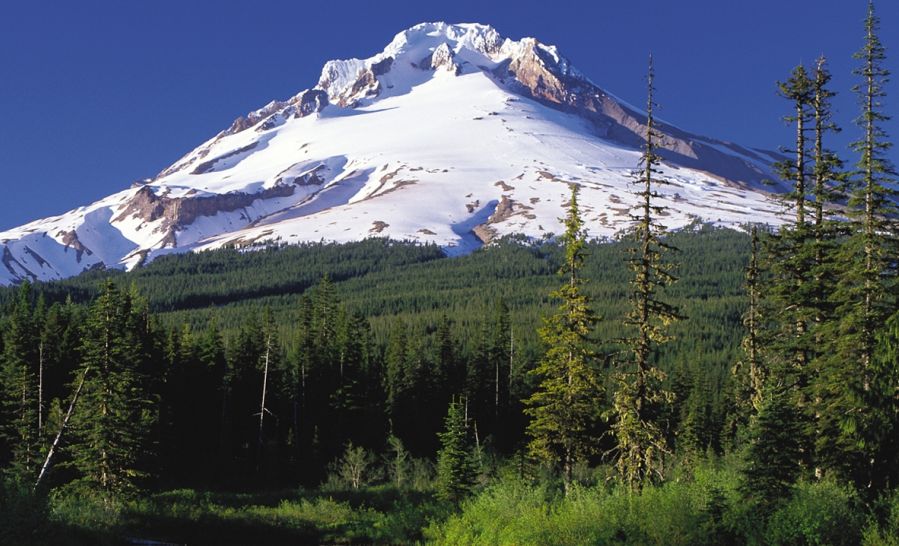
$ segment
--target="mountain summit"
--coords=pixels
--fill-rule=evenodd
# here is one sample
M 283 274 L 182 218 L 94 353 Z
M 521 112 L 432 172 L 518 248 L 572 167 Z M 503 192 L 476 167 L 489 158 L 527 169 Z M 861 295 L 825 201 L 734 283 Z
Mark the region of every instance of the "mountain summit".
M 609 236 L 627 227 L 633 199 L 627 186 L 638 163 L 645 120 L 643 112 L 595 85 L 555 48 L 528 37 L 514 42 L 482 24 L 423 23 L 399 33 L 382 52 L 368 58 L 327 61 L 317 84 L 284 101 L 274 101 L 243 116 L 156 176 L 87 206 L 0 233 L 0 284 L 61 278 L 95 267 L 133 267 L 160 254 L 229 246 L 246 247 L 273 242 L 348 241 L 377 236 L 437 243 L 451 254 L 468 252 L 496 237 L 516 232 L 535 237 L 559 231 L 569 183 L 580 184 L 582 206 L 590 236 Z M 725 225 L 764 221 L 778 223 L 776 206 L 769 201 L 763 183 L 778 155 L 692 134 L 662 123 L 663 173 L 672 183 L 659 191 L 670 213 L 663 221 L 671 229 L 699 220 Z

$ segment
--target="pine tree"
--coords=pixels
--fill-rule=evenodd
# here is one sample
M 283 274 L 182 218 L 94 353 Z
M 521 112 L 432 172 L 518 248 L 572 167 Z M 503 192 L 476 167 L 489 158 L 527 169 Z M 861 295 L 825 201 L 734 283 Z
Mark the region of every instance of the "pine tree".
M 26 281 L 19 289 L 4 338 L 3 351 L 0 357 L 0 386 L 2 390 L 0 433 L 6 452 L 5 458 L 9 465 L 8 472 L 13 478 L 29 480 L 34 478 L 38 462 L 37 450 L 39 441 L 38 422 L 38 345 L 39 331 L 34 321 L 32 303 L 32 287 Z
M 879 402 L 875 411 L 869 417 L 866 439 L 870 464 L 870 489 L 875 493 L 891 490 L 899 483 L 899 397 L 896 392 L 899 388 L 899 312 L 893 314 L 876 337 L 875 350 L 872 361 L 870 393 L 869 399 Z
M 634 275 L 630 300 L 631 309 L 625 322 L 638 330 L 636 336 L 624 340 L 630 357 L 621 363 L 622 368 L 616 376 L 617 387 L 613 402 L 614 423 L 612 427 L 617 440 L 617 467 L 622 479 L 632 489 L 637 489 L 662 476 L 665 454 L 669 451 L 664 424 L 661 420 L 665 405 L 671 402 L 672 395 L 662 388 L 666 376 L 653 362 L 658 345 L 671 339 L 666 333 L 667 325 L 680 317 L 678 309 L 660 298 L 659 290 L 675 281 L 671 263 L 664 261 L 664 253 L 675 249 L 663 240 L 664 228 L 654 219 L 665 210 L 654 202 L 659 196 L 655 187 L 666 182 L 658 177 L 661 159 L 658 153 L 660 136 L 656 130 L 654 116 L 654 69 L 651 55 L 649 62 L 646 134 L 641 163 L 643 169 L 633 183 L 638 189 L 634 192 L 639 199 L 638 213 L 631 216 L 636 225 L 631 236 L 635 244 L 630 250 L 629 265 Z
M 772 383 L 766 385 L 763 401 L 757 417 L 752 423 L 750 429 L 750 441 L 744 468 L 742 489 L 744 496 L 754 503 L 764 514 L 768 514 L 778 503 L 787 498 L 801 471 L 799 463 L 801 456 L 800 433 L 792 392 L 782 384 Z
M 731 431 L 735 434 L 746 427 L 759 410 L 762 403 L 763 387 L 767 377 L 767 370 L 764 357 L 761 353 L 763 344 L 760 335 L 762 329 L 760 307 L 761 294 L 759 252 L 759 239 L 757 225 L 750 228 L 751 248 L 750 259 L 745 272 L 745 287 L 749 306 L 743 316 L 743 324 L 746 333 L 741 344 L 742 358 L 732 367 L 732 375 L 735 383 L 734 390 L 735 401 L 734 408 L 736 414 L 734 418 L 736 430 Z
M 591 338 L 597 319 L 583 290 L 584 279 L 580 276 L 584 261 L 585 236 L 577 200 L 578 188 L 572 184 L 571 198 L 565 223 L 566 231 L 561 240 L 565 253 L 565 260 L 559 273 L 566 278 L 565 284 L 551 294 L 553 298 L 561 300 L 561 304 L 553 315 L 546 319 L 538 333 L 546 348 L 546 353 L 532 373 L 540 379 L 539 387 L 526 402 L 526 413 L 533 418 L 528 426 L 530 452 L 537 459 L 561 469 L 567 493 L 571 483 L 574 464 L 596 449 L 596 429 L 602 395 L 597 369 L 597 358 Z
M 444 431 L 438 434 L 440 447 L 437 458 L 437 473 L 436 482 L 437 492 L 439 497 L 450 502 L 457 503 L 466 497 L 471 491 L 475 483 L 476 467 L 473 457 L 469 428 L 465 413 L 463 401 L 454 401 L 450 403 L 445 420 Z
M 137 480 L 145 474 L 137 465 L 146 446 L 145 440 L 153 420 L 151 396 L 145 390 L 140 370 L 145 354 L 141 341 L 139 309 L 134 309 L 132 296 L 123 293 L 110 280 L 93 305 L 84 328 L 82 343 L 82 359 L 77 376 L 84 377 L 83 390 L 72 417 L 73 438 L 67 448 L 72 466 L 77 470 L 83 483 L 106 494 L 126 493 L 134 490 Z
M 892 146 L 882 125 L 889 119 L 881 110 L 889 73 L 884 67 L 885 50 L 878 36 L 879 24 L 873 4 L 869 2 L 865 25 L 865 45 L 855 56 L 862 64 L 855 72 L 863 81 L 854 88 L 860 98 L 862 113 L 857 122 L 863 133 L 863 138 L 852 145 L 860 157 L 852 182 L 847 211 L 849 234 L 837 255 L 838 288 L 833 295 L 837 320 L 827 335 L 834 341 L 822 373 L 820 393 L 826 411 L 822 413 L 820 447 L 825 471 L 829 470 L 875 493 L 885 472 L 877 467 L 875 452 L 880 452 L 878 423 L 883 423 L 892 401 L 871 387 L 881 379 L 875 376 L 881 371 L 873 363 L 878 331 L 895 308 L 896 230 L 891 214 L 895 211 L 890 186 L 896 174 L 884 154 Z
M 782 226 L 779 231 L 766 239 L 769 278 L 765 288 L 766 312 L 773 327 L 766 344 L 771 348 L 770 357 L 777 373 L 790 374 L 798 393 L 807 385 L 807 376 L 811 350 L 808 333 L 810 319 L 813 313 L 811 292 L 812 248 L 812 235 L 806 216 L 809 190 L 808 142 L 811 120 L 810 108 L 814 95 L 814 85 L 804 66 L 800 65 L 793 69 L 789 80 L 778 84 L 779 93 L 791 103 L 794 113 L 785 117 L 785 121 L 795 123 L 796 131 L 795 149 L 786 151 L 794 153 L 795 158 L 777 163 L 780 178 L 791 185 L 791 190 L 779 198 L 786 212 L 793 210 L 793 221 Z

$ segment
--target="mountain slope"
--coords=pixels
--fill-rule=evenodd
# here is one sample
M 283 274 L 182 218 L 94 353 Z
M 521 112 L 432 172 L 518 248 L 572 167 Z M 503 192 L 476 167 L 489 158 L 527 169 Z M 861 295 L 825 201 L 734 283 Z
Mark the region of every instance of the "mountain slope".
M 609 236 L 627 227 L 632 200 L 627 187 L 637 163 L 645 118 L 640 111 L 596 86 L 553 47 L 528 37 L 516 42 L 501 37 L 492 27 L 474 24 L 424 23 L 400 33 L 382 52 L 370 58 L 327 62 L 317 85 L 285 101 L 274 101 L 242 118 L 156 176 L 90 205 L 0 233 L 0 283 L 67 277 L 92 267 L 132 267 L 159 254 L 273 242 L 346 241 L 378 236 L 437 243 L 451 254 L 467 252 L 499 235 L 519 232 L 534 238 L 562 230 L 559 221 L 570 183 L 581 184 L 583 207 L 591 236 Z M 777 209 L 761 188 L 777 155 L 691 134 L 663 124 L 664 174 L 673 183 L 661 190 L 670 212 L 663 223 L 676 229 L 697 219 L 731 226 L 759 220 L 777 224 Z

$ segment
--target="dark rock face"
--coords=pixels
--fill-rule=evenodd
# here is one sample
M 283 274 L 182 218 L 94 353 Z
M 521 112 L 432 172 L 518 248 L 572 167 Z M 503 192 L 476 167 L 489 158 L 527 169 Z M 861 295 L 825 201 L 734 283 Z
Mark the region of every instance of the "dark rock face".
M 386 74 L 392 66 L 394 60 L 393 57 L 387 57 L 382 60 L 378 62 L 372 64 L 370 71 L 374 76 L 378 76 Z
M 61 234 L 62 236 L 62 241 L 66 247 L 66 249 L 71 248 L 76 251 L 76 261 L 80 263 L 83 255 L 86 253 L 88 255 L 92 255 L 92 251 L 81 243 L 75 230 L 72 230 Z
M 163 218 L 161 225 L 155 230 L 164 234 L 163 246 L 176 246 L 175 234 L 179 229 L 192 223 L 200 216 L 213 216 L 220 212 L 231 212 L 249 206 L 258 199 L 268 199 L 292 196 L 296 189 L 296 184 L 280 184 L 256 193 L 233 192 L 209 196 L 171 198 L 165 195 L 159 196 L 148 185 L 138 190 L 123 210 L 113 221 L 122 221 L 130 217 L 136 217 L 146 222 L 154 222 Z
M 0 256 L 0 261 L 14 277 L 20 277 L 20 271 L 24 271 L 26 277 L 33 279 L 36 279 L 35 275 L 17 260 L 15 258 L 7 246 L 4 246 L 2 256 Z M 13 266 L 14 263 L 19 269 L 18 272 Z
M 434 51 L 419 62 L 418 66 L 423 69 L 437 70 L 442 69 L 457 75 L 461 73 L 461 66 L 455 60 L 455 54 L 446 42 L 434 49 Z
M 327 93 L 321 90 L 315 89 L 311 89 L 302 92 L 297 97 L 297 107 L 293 117 L 304 117 L 322 111 L 328 104 L 328 100 Z

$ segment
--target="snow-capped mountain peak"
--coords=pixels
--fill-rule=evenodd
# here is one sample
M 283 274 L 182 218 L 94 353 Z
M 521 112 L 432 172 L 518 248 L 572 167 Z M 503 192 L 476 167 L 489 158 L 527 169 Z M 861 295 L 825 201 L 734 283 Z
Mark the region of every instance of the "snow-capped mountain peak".
M 132 267 L 159 254 L 220 247 L 325 240 L 344 241 L 379 235 L 441 244 L 450 254 L 468 251 L 502 234 L 519 233 L 535 237 L 561 230 L 559 220 L 570 183 L 579 184 L 591 235 L 611 235 L 628 226 L 632 198 L 626 185 L 639 159 L 645 115 L 596 85 L 555 48 L 534 38 L 508 39 L 486 24 L 421 23 L 398 34 L 381 52 L 367 58 L 327 61 L 316 84 L 285 100 L 275 100 L 247 114 L 155 176 L 91 205 L 0 233 L 0 283 L 66 277 L 92 267 Z M 671 213 L 664 222 L 674 229 L 697 219 L 731 225 L 755 221 L 777 222 L 776 206 L 769 202 L 761 185 L 778 155 L 694 135 L 672 126 L 661 125 L 665 175 L 672 181 L 662 196 Z

